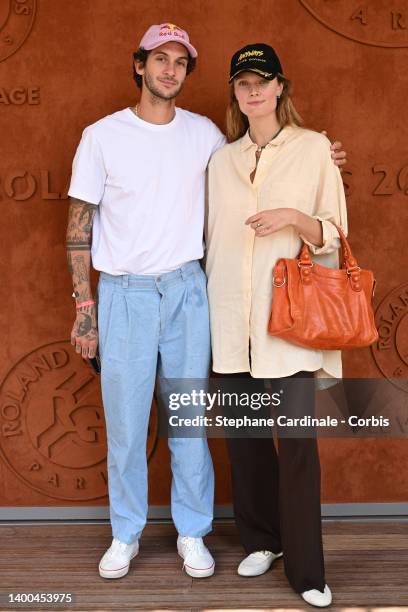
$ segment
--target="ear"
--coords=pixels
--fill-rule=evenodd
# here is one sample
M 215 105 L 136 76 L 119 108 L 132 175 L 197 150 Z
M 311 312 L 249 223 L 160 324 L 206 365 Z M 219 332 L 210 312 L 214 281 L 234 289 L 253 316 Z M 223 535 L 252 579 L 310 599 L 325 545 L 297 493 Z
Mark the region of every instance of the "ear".
M 278 95 L 281 96 L 283 91 L 284 86 L 282 82 L 281 84 L 280 82 L 278 90 Z
M 139 60 L 135 60 L 134 63 L 135 69 L 137 74 L 141 76 L 144 75 L 144 64 L 143 62 Z

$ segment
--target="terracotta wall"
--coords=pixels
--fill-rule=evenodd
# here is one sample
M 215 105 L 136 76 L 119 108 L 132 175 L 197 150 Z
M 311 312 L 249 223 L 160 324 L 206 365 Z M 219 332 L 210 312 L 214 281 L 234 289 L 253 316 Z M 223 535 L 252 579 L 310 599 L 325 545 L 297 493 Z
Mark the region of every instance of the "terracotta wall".
M 0 0 L 0 171 L 1 243 L 0 448 L 0 505 L 6 505 L 106 504 L 106 484 L 104 426 L 98 382 L 70 349 L 68 340 L 74 314 L 64 249 L 67 208 L 66 190 L 72 158 L 83 128 L 103 116 L 135 102 L 137 92 L 131 77 L 131 56 L 144 30 L 151 24 L 169 20 L 187 28 L 200 53 L 197 70 L 189 77 L 179 105 L 210 116 L 222 128 L 227 94 L 228 61 L 233 51 L 246 43 L 265 41 L 276 47 L 288 76 L 295 82 L 295 102 L 308 125 L 344 142 L 350 160 L 345 173 L 352 244 L 363 265 L 374 268 L 378 281 L 376 307 L 382 342 L 376 348 L 346 354 L 345 368 L 348 375 L 405 379 L 408 373 L 408 307 L 400 296 L 408 290 L 406 234 L 408 218 L 408 175 L 406 103 L 408 80 L 408 8 L 399 0 L 217 0 L 156 0 L 155 4 L 144 0 L 58 0 Z M 321 442 L 325 502 L 357 502 L 408 501 L 408 455 L 405 439 L 329 440 Z M 150 499 L 153 504 L 168 504 L 169 476 L 166 443 L 156 440 L 153 422 L 150 437 Z M 228 465 L 223 442 L 211 441 L 217 473 L 217 503 L 230 502 Z

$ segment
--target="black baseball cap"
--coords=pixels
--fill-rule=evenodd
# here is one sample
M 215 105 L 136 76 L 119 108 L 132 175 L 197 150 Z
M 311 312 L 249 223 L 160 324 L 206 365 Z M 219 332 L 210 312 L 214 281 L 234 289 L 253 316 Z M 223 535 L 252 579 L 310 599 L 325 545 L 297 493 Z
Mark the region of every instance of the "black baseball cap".
M 274 49 L 267 44 L 257 43 L 245 46 L 236 52 L 231 59 L 230 75 L 229 82 L 231 82 L 239 73 L 247 71 L 253 72 L 268 80 L 273 80 L 279 72 L 283 75 L 283 70 L 279 59 Z

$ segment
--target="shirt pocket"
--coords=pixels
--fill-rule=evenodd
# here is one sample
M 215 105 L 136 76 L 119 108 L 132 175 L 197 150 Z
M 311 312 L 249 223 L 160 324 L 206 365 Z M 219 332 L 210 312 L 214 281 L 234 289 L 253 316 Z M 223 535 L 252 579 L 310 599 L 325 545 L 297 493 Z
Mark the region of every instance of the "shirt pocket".
M 301 211 L 306 214 L 313 215 L 315 208 L 315 186 L 311 183 L 307 183 L 297 184 L 296 182 L 282 181 L 275 181 L 268 184 L 264 190 L 262 203 L 264 209 L 289 208 L 293 208 Z

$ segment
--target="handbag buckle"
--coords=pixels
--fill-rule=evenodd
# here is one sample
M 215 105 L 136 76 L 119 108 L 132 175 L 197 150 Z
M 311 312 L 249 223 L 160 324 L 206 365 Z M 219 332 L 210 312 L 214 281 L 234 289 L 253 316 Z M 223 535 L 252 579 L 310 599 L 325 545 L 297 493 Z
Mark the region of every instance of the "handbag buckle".
M 314 264 L 311 260 L 309 264 L 301 261 L 303 260 L 298 260 L 298 265 L 300 272 L 300 276 L 303 284 L 310 284 L 312 280 L 311 274 L 311 270 Z
M 300 259 L 298 262 L 298 267 L 312 268 L 314 264 L 313 262 L 307 263 L 303 263 Z

